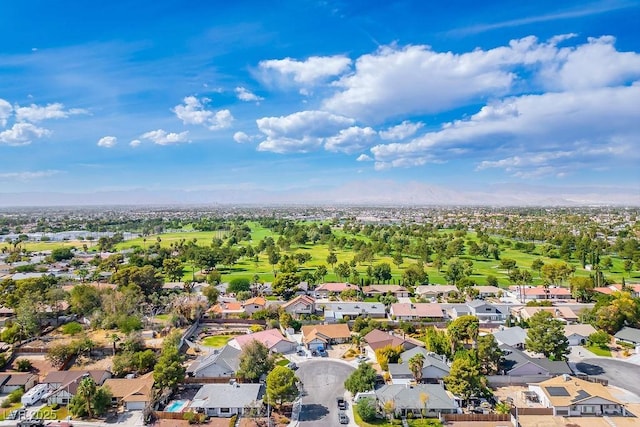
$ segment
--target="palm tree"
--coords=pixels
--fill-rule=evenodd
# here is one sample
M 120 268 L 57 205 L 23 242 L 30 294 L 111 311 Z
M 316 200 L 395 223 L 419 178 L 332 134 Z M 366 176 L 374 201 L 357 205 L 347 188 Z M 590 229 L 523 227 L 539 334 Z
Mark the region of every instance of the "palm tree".
M 87 414 L 89 418 L 93 418 L 93 411 L 92 402 L 95 395 L 97 389 L 96 384 L 91 377 L 86 377 L 81 380 L 76 393 L 78 395 L 84 400 L 86 406 Z
M 408 365 L 409 369 L 412 373 L 416 381 L 416 382 L 420 382 L 422 378 L 422 372 L 424 364 L 425 357 L 422 353 L 418 353 L 411 357 L 408 361 Z

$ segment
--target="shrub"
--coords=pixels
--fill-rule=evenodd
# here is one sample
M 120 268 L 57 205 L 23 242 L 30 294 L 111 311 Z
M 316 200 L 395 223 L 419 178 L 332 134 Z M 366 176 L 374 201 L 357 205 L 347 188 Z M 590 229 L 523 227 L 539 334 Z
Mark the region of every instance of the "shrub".
M 120 331 L 127 334 L 133 331 L 140 330 L 142 329 L 142 322 L 140 318 L 136 316 L 131 315 L 118 319 L 117 326 Z
M 61 329 L 64 334 L 71 335 L 75 335 L 83 331 L 83 328 L 81 324 L 77 322 L 71 322 L 64 325 L 63 325 Z
M 52 405 L 51 408 L 51 409 L 55 411 L 59 409 L 60 409 L 60 404 L 56 403 Z
M 373 421 L 376 417 L 376 412 L 375 401 L 370 398 L 364 398 L 359 401 L 356 405 L 356 411 L 357 413 L 363 421 L 368 422 Z
M 22 387 L 11 392 L 8 396 L 6 400 L 13 404 L 20 402 L 22 397 L 24 393 L 24 389 L 23 391 Z
M 0 405 L 0 407 L 4 408 L 8 408 L 12 406 L 12 404 L 8 399 L 4 399 Z
M 234 414 L 229 420 L 229 427 L 235 427 L 236 422 L 238 417 L 237 414 Z
M 27 359 L 20 359 L 16 361 L 17 370 L 20 372 L 27 372 L 31 371 L 32 367 L 33 367 L 31 361 Z

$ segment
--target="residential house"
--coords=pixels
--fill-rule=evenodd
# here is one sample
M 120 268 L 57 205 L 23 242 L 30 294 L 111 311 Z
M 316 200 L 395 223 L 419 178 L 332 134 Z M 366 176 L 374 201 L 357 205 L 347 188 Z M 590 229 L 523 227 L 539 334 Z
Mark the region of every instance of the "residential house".
M 545 307 L 537 307 L 526 306 L 522 307 L 513 308 L 513 315 L 519 320 L 528 320 L 539 311 L 546 311 L 552 314 L 553 317 L 567 324 L 577 323 L 579 321 L 579 317 L 571 308 L 563 306 Z
M 540 375 L 549 377 L 566 374 L 571 374 L 572 371 L 566 361 L 553 361 L 546 358 L 535 358 L 522 351 L 515 348 L 504 345 L 500 347 L 503 352 L 504 358 L 501 367 L 504 375 L 515 376 L 519 377 L 526 376 L 536 376 Z
M 472 287 L 479 292 L 478 297 L 482 299 L 487 298 L 493 297 L 497 297 L 503 293 L 503 290 L 498 287 L 494 286 L 486 285 L 478 285 L 480 286 L 476 286 Z
M 527 332 L 522 328 L 518 326 L 514 326 L 516 327 L 506 328 L 502 327 L 498 330 L 493 332 L 493 335 L 499 345 L 504 345 L 515 348 L 521 350 L 525 349 L 525 343 L 527 336 Z
M 12 309 L 7 307 L 1 306 L 0 307 L 0 328 L 5 326 L 5 323 L 9 320 L 15 317 L 15 311 Z
M 569 324 L 564 326 L 564 334 L 567 338 L 569 342 L 569 345 L 573 346 L 582 345 L 586 344 L 589 336 L 597 331 L 592 325 L 588 324 L 575 324 L 569 325 Z
M 228 345 L 240 350 L 241 350 L 249 343 L 255 340 L 266 346 L 271 352 L 285 354 L 295 351 L 296 343 L 285 338 L 278 329 L 270 329 L 244 335 L 239 335 L 229 341 Z
M 409 297 L 410 295 L 409 291 L 403 286 L 399 285 L 392 285 L 374 284 L 376 285 L 364 286 L 363 291 L 366 297 L 377 297 L 381 295 L 391 294 L 397 298 L 405 297 Z
M 409 350 L 419 346 L 424 346 L 424 343 L 411 337 L 402 335 L 395 334 L 392 332 L 385 332 L 375 328 L 364 336 L 364 340 L 367 344 L 366 349 L 370 358 L 375 359 L 375 351 L 386 346 L 391 346 L 395 347 L 400 346 L 405 350 Z
M 423 364 L 421 382 L 426 383 L 436 383 L 440 381 L 449 374 L 450 369 L 446 362 L 446 358 L 437 354 L 428 351 L 421 347 L 416 347 L 402 353 L 400 357 L 401 363 L 389 363 L 388 366 L 392 384 L 402 384 L 406 385 L 414 382 L 415 378 L 409 367 L 409 359 L 420 353 L 423 357 Z
M 606 387 L 601 384 L 583 380 L 567 375 L 563 375 L 538 383 L 529 385 L 529 390 L 535 392 L 544 407 L 553 408 L 553 416 L 591 416 L 626 415 L 626 411 L 622 402 L 610 394 Z
M 635 345 L 636 347 L 640 345 L 640 329 L 633 328 L 629 327 L 624 327 L 614 335 L 616 342 L 622 342 Z
M 330 302 L 318 304 L 318 308 L 324 308 L 324 318 L 327 323 L 334 323 L 343 319 L 344 317 L 352 320 L 360 316 L 374 318 L 385 318 L 387 314 L 385 305 L 381 303 L 359 302 Z
M 220 350 L 214 350 L 210 353 L 200 356 L 189 365 L 186 372 L 188 376 L 199 378 L 207 378 L 234 377 L 239 365 L 239 357 L 242 351 L 235 347 L 227 345 Z
M 358 287 L 352 284 L 346 283 L 324 283 L 317 287 L 314 292 L 316 298 L 328 298 L 332 294 L 339 294 L 346 290 L 352 290 L 359 291 Z
M 394 319 L 403 321 L 422 320 L 436 322 L 445 320 L 445 315 L 444 311 L 440 305 L 436 303 L 396 303 L 391 304 L 390 315 Z
M 240 315 L 245 313 L 244 308 L 241 303 L 237 302 L 224 302 L 224 301 L 215 305 L 208 309 L 207 314 L 210 317 L 219 318 L 223 318 L 236 317 Z
M 298 318 L 302 315 L 311 315 L 316 313 L 315 299 L 313 297 L 306 295 L 299 295 L 286 303 L 282 305 L 283 310 L 290 314 L 293 318 Z
M 261 297 L 253 297 L 243 302 L 242 305 L 244 312 L 250 315 L 258 311 L 265 309 L 267 302 L 265 298 Z
M 351 333 L 349 327 L 346 323 L 339 323 L 337 324 L 315 325 L 308 325 L 302 326 L 302 341 L 307 348 L 312 351 L 321 348 L 327 349 L 330 345 L 347 342 L 351 340 Z
M 466 304 L 469 309 L 467 314 L 473 315 L 477 317 L 481 323 L 501 323 L 505 321 L 508 313 L 504 312 L 500 309 L 492 304 L 486 302 L 482 300 L 475 300 Z
M 20 388 L 27 391 L 36 385 L 38 381 L 38 376 L 34 374 L 28 373 L 2 372 L 4 373 L 0 373 L 0 393 L 7 394 Z
M 520 297 L 521 301 L 553 300 L 571 300 L 572 296 L 570 291 L 568 288 L 556 287 L 552 287 L 546 288 L 543 286 L 532 287 L 529 286 L 522 288 L 515 287 L 514 290 Z
M 440 417 L 441 414 L 451 414 L 458 413 L 459 409 L 452 395 L 444 389 L 443 385 L 437 384 L 422 384 L 412 385 L 392 384 L 383 386 L 375 391 L 377 404 L 381 411 L 384 411 L 385 404 L 388 402 L 393 402 L 394 413 L 399 416 L 405 416 L 409 413 L 413 413 L 416 417 L 420 417 L 424 410 L 426 413 L 427 417 Z
M 604 287 L 594 288 L 594 291 L 605 294 L 610 295 L 615 292 L 619 292 L 623 290 L 622 284 L 614 284 Z M 640 284 L 625 284 L 624 289 L 625 291 L 630 293 L 632 297 L 636 298 L 640 297 Z
M 132 410 L 143 410 L 151 401 L 152 390 L 154 382 L 153 371 L 142 376 L 135 378 L 111 378 L 106 380 L 104 384 L 112 392 L 112 403 L 122 405 L 127 411 Z
M 190 403 L 191 408 L 212 417 L 231 417 L 236 414 L 240 415 L 244 414 L 252 408 L 260 408 L 262 405 L 262 400 L 264 393 L 264 388 L 262 384 L 243 383 L 241 384 L 233 381 L 228 384 L 204 384 L 198 391 Z
M 414 294 L 418 297 L 430 299 L 432 298 L 436 299 L 439 298 L 446 298 L 458 293 L 460 292 L 457 287 L 453 285 L 422 285 L 416 287 Z
M 73 370 L 69 371 L 50 371 L 41 383 L 47 384 L 52 391 L 46 397 L 48 404 L 56 404 L 65 405 L 69 403 L 71 399 L 75 394 L 82 379 L 86 377 L 91 377 L 98 386 L 101 386 L 106 380 L 112 376 L 111 372 L 104 370 Z

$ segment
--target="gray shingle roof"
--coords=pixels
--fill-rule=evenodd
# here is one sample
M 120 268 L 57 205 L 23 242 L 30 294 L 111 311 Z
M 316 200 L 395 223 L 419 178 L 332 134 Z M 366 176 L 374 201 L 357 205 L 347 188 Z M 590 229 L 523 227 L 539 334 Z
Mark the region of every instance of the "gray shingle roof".
M 261 384 L 238 383 L 232 384 L 207 384 L 202 386 L 195 395 L 190 406 L 193 408 L 243 408 L 252 405 L 261 399 L 264 391 Z
M 539 366 L 554 376 L 565 374 L 571 374 L 573 373 L 566 361 L 552 361 L 546 358 L 534 358 L 519 350 L 508 346 L 503 345 L 499 347 L 506 353 L 504 356 L 503 368 L 509 371 L 511 371 L 527 363 L 533 363 Z
M 425 407 L 420 398 L 421 393 L 426 393 L 428 397 L 427 405 L 430 410 L 450 410 L 456 408 L 454 400 L 448 396 L 442 385 L 438 384 L 422 384 L 411 386 L 397 385 L 386 385 L 375 391 L 377 399 L 382 402 L 390 401 L 394 401 L 396 409 L 421 409 Z
M 527 336 L 527 332 L 522 328 L 518 326 L 514 326 L 516 327 L 506 328 L 502 330 L 494 332 L 493 335 L 499 344 L 504 344 L 510 346 L 514 346 L 518 344 L 524 344 Z
M 236 372 L 238 368 L 241 351 L 227 344 L 223 349 L 214 351 L 205 356 L 197 359 L 188 367 L 187 372 L 197 374 L 197 372 L 202 370 L 214 364 L 219 364 L 224 371 L 232 372 Z
M 629 327 L 624 327 L 614 335 L 615 338 L 634 343 L 640 343 L 640 329 L 637 329 Z

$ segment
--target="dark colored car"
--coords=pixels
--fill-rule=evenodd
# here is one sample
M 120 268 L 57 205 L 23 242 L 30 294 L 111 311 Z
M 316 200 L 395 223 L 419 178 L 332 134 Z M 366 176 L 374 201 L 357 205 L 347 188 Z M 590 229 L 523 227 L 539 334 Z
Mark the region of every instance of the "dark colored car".
M 341 411 L 338 414 L 338 419 L 340 424 L 348 424 L 349 422 L 349 420 L 345 412 Z
M 337 397 L 336 399 L 337 405 L 340 410 L 345 410 L 347 406 L 346 407 L 346 402 L 344 398 L 342 397 Z
M 320 349 L 318 352 L 321 357 L 328 357 L 328 353 L 324 349 Z

